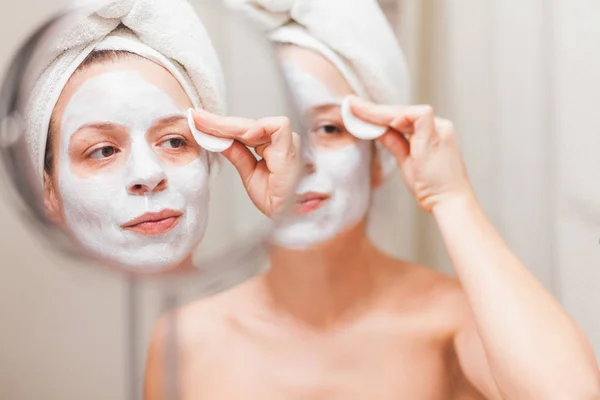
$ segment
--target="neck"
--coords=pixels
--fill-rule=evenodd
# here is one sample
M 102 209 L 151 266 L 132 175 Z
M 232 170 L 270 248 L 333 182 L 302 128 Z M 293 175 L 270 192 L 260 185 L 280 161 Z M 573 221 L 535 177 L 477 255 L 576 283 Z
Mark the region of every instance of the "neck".
M 275 310 L 289 312 L 295 319 L 299 319 L 310 325 L 323 326 L 333 324 L 344 318 L 351 318 L 364 309 L 371 298 L 375 287 L 379 282 L 379 266 L 382 255 L 367 238 L 364 222 L 340 234 L 331 240 L 305 250 L 293 250 L 276 247 L 271 250 L 271 268 L 261 280 L 269 301 Z

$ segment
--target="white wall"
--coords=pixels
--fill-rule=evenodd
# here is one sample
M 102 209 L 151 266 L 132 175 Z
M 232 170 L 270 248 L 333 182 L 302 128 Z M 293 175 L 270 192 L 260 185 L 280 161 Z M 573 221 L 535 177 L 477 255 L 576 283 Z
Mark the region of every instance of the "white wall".
M 600 359 L 600 120 L 598 110 L 600 106 L 600 35 L 600 3 L 596 1 L 569 2 L 560 0 L 554 0 L 553 22 L 555 27 L 553 68 L 555 79 L 555 99 L 554 110 L 557 179 L 555 189 L 558 195 L 556 214 L 556 240 L 558 247 L 557 289 L 561 300 L 568 310 L 581 324 L 591 337 Z
M 600 3 L 592 1 L 577 2 L 534 0 L 526 2 L 515 0 L 482 2 L 478 0 L 423 2 L 419 0 L 398 0 L 397 30 L 408 55 L 414 77 L 416 101 L 433 104 L 438 113 L 455 121 L 468 169 L 476 191 L 485 209 L 510 246 L 546 287 L 550 289 L 588 334 L 600 357 L 600 186 L 598 182 L 600 167 L 600 120 L 596 117 L 600 99 Z M 448 272 L 452 269 L 431 219 L 424 216 L 418 223 L 420 260 Z

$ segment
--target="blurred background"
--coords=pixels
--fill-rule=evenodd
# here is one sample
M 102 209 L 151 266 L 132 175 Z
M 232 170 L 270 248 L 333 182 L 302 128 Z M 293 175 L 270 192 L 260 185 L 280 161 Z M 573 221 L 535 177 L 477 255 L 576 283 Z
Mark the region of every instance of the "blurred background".
M 469 173 L 481 203 L 509 245 L 584 329 L 600 357 L 600 125 L 597 109 L 600 105 L 600 3 L 593 1 L 540 0 L 522 1 L 381 0 L 382 6 L 398 35 L 411 68 L 414 102 L 433 104 L 438 114 L 455 121 Z M 4 190 L 0 191 L 0 399 L 125 399 L 128 376 L 126 330 L 127 281 L 119 277 L 61 259 L 45 248 L 22 223 Z M 373 215 L 372 234 L 385 250 L 452 274 L 452 270 L 431 218 L 418 210 L 398 179 L 391 178 L 383 189 Z M 27 35 L 51 14 L 68 2 L 64 0 L 24 0 L 0 4 L 0 73 L 4 74 L 9 61 Z M 148 304 L 149 326 L 158 305 Z

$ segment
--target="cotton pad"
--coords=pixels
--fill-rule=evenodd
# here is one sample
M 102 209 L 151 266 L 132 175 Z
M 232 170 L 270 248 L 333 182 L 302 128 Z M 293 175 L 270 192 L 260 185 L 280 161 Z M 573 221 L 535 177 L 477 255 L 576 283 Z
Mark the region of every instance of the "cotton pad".
M 383 135 L 388 129 L 388 127 L 371 124 L 360 119 L 351 112 L 350 102 L 351 96 L 344 97 L 341 107 L 341 116 L 347 131 L 359 139 L 366 140 L 373 140 Z
M 233 139 L 229 139 L 219 138 L 205 133 L 198 130 L 195 124 L 193 116 L 193 109 L 188 109 L 188 122 L 193 136 L 196 141 L 200 146 L 208 151 L 213 152 L 219 153 L 224 151 L 231 147 L 233 143 Z

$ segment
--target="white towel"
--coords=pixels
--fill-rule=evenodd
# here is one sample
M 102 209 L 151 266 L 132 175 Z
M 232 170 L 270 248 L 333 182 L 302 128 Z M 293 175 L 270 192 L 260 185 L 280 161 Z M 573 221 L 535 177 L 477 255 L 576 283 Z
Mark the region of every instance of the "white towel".
M 271 40 L 275 42 L 292 44 L 318 52 L 335 65 L 358 96 L 383 104 L 407 104 L 410 99 L 410 82 L 407 64 L 403 53 L 394 33 L 379 6 L 375 0 L 225 0 L 229 6 L 247 15 L 268 32 Z M 396 168 L 396 161 L 379 145 L 380 153 L 384 171 L 386 175 Z
M 230 6 L 243 12 L 259 23 L 268 32 L 272 41 L 294 44 L 320 52 L 324 56 L 338 68 L 358 95 L 379 103 L 398 104 L 409 102 L 410 90 L 408 69 L 405 59 L 395 35 L 379 6 L 375 0 L 226 0 Z
M 27 139 L 37 172 L 42 177 L 48 131 L 52 112 L 64 87 L 74 72 L 90 53 L 96 50 L 121 50 L 128 51 L 149 59 L 168 69 L 181 84 L 194 106 L 219 114 L 224 113 L 225 89 L 221 66 L 208 34 L 193 8 L 184 0 L 129 0 L 83 1 L 79 0 L 65 21 L 64 28 L 43 48 L 42 65 L 34 79 L 35 83 L 26 107 Z

